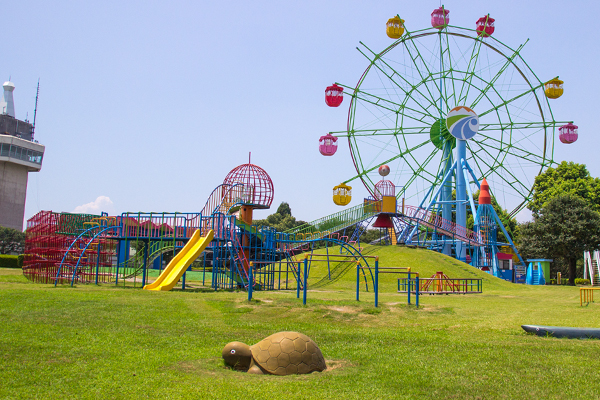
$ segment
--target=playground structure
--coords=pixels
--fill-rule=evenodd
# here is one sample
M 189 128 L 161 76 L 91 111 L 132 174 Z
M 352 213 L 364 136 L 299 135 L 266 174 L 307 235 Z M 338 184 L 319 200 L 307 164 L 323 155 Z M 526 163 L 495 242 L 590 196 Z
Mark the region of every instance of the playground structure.
M 595 250 L 592 252 L 584 251 L 584 279 L 590 279 L 590 284 L 593 286 L 597 285 L 600 281 L 600 250 Z
M 547 280 L 550 276 L 550 263 L 554 260 L 550 259 L 528 259 L 528 263 L 526 278 L 526 283 L 529 285 L 545 285 Z
M 395 41 L 381 52 L 374 51 L 361 42 L 358 48 L 369 64 L 355 86 L 336 83 L 326 89 L 326 105 L 338 107 L 344 94 L 350 97 L 346 129 L 321 136 L 332 143 L 334 138 L 347 138 L 357 175 L 334 187 L 334 204 L 349 205 L 351 196 L 340 201 L 340 190 L 359 178 L 374 200 L 381 197 L 379 188 L 384 182 L 389 191 L 382 197 L 395 197 L 386 203 L 402 199 L 402 207 L 378 216 L 375 226 L 387 230 L 389 243 L 417 244 L 456 258 L 501 278 L 517 282 L 517 272 L 525 269 L 525 264 L 492 205 L 497 200 L 503 201 L 509 217 L 514 217 L 531 200 L 534 177 L 553 164 L 554 140 L 558 129 L 560 142 L 570 144 L 578 140 L 577 126 L 571 122 L 555 120 L 549 101 L 561 97 L 564 91 L 564 82 L 556 77 L 544 82 L 539 79 L 520 54 L 525 44 L 514 49 L 495 39 L 496 21 L 488 15 L 479 18 L 471 29 L 450 25 L 450 11 L 442 6 L 431 13 L 431 28 L 410 31 L 399 15 L 387 20 L 386 35 Z M 520 265 L 508 264 L 509 271 L 504 269 L 507 259 L 497 249 L 508 245 Z M 377 172 L 383 168 L 393 171 L 388 180 L 378 180 Z M 469 213 L 475 221 L 472 230 L 467 225 Z M 419 206 L 405 206 L 405 201 Z M 335 151 L 323 155 L 331 156 Z
M 308 269 L 313 258 L 312 250 L 316 244 L 326 244 L 326 260 L 359 262 L 370 268 L 367 258 L 362 255 L 358 239 L 361 231 L 353 220 L 340 221 L 332 225 L 329 219 L 320 224 L 310 224 L 313 230 L 299 229 L 288 232 L 276 232 L 274 228 L 252 225 L 252 211 L 257 208 L 269 208 L 273 198 L 273 185 L 267 173 L 256 165 L 249 163 L 235 168 L 228 174 L 223 183 L 213 190 L 200 213 L 124 213 L 119 216 L 40 212 L 28 221 L 27 237 L 23 272 L 26 277 L 36 282 L 57 284 L 94 283 L 109 283 L 135 286 L 139 284 L 147 290 L 170 290 L 181 280 L 184 288 L 186 274 L 195 261 L 195 271 L 202 270 L 202 281 L 209 272 L 212 288 L 256 290 L 301 289 L 307 280 L 300 275 L 302 260 L 296 259 L 298 254 L 308 252 Z M 363 277 L 367 290 L 373 281 L 373 272 L 365 272 Z M 361 221 L 373 213 L 363 210 L 354 217 Z M 151 271 L 157 271 L 160 275 L 151 284 L 148 279 Z M 353 227 L 353 236 L 344 235 L 344 228 Z M 330 247 L 338 248 L 341 254 L 330 254 Z

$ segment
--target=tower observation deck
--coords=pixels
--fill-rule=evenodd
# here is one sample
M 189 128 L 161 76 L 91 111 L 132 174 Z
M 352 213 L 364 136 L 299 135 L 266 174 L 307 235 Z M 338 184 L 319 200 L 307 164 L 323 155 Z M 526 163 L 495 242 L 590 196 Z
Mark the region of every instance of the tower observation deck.
M 23 227 L 28 173 L 40 171 L 42 163 L 45 147 L 34 140 L 34 126 L 27 121 L 16 119 L 13 97 L 14 84 L 6 81 L 3 86 L 4 91 L 0 104 L 0 226 L 12 228 L 21 231 Z

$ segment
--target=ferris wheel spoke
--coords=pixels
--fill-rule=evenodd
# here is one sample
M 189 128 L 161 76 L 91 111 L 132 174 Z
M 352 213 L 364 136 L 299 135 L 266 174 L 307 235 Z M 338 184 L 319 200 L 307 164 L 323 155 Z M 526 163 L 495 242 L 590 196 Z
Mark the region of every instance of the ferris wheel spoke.
M 430 143 L 430 139 L 427 140 L 392 157 L 379 163 L 371 168 L 365 169 L 361 160 L 361 166 L 363 166 L 363 171 L 343 183 L 347 183 L 362 177 L 378 168 L 382 165 L 387 164 L 395 160 L 413 152 L 422 147 L 428 143 Z M 356 146 L 356 141 L 355 144 Z
M 404 40 L 403 43 L 408 54 L 421 78 L 421 82 L 427 82 L 432 75 L 433 75 L 428 66 L 415 45 L 413 41 L 410 42 L 414 48 L 412 52 L 408 44 L 409 42 L 408 40 Z M 421 63 L 427 71 L 427 75 L 424 76 L 417 62 L 418 59 L 420 59 Z M 429 95 L 429 99 L 434 99 L 435 97 L 431 92 L 429 86 L 425 85 L 425 89 L 426 88 Z M 442 109 L 432 102 L 432 103 L 437 109 L 441 116 L 443 113 Z M 438 90 L 439 93 L 441 90 L 434 81 L 434 85 Z
M 480 93 L 472 103 L 470 107 L 473 110 L 481 100 L 494 85 L 497 81 L 503 74 L 509 66 L 514 64 L 514 59 L 521 54 L 520 52 L 530 39 L 526 39 L 525 43 L 521 44 L 517 50 L 513 52 L 511 56 L 507 58 L 505 62 L 495 75 L 487 84 L 487 85 Z M 494 47 L 488 46 L 496 51 L 497 51 Z
M 429 102 L 430 106 L 433 106 L 438 111 L 436 104 L 432 102 L 432 97 L 428 97 L 421 92 L 417 87 L 427 79 L 423 79 L 415 85 L 410 82 L 401 74 L 400 74 L 384 60 L 367 47 L 364 43 L 360 42 L 371 53 L 376 56 L 374 59 L 371 58 L 358 47 L 358 51 L 366 58 L 370 61 L 373 66 L 382 73 L 398 88 L 402 91 L 405 96 L 412 98 L 412 91 L 415 91 Z M 425 107 L 418 101 L 414 101 L 423 109 L 423 113 L 432 117 L 435 118 L 429 111 L 429 106 Z M 404 89 L 401 83 L 396 80 L 395 75 L 406 84 L 405 85 L 411 88 L 410 92 Z M 394 73 L 390 74 L 375 61 L 378 61 Z
M 417 122 L 423 122 L 424 118 L 431 117 L 431 115 L 407 106 L 406 105 L 397 103 L 392 101 L 369 93 L 358 88 L 352 88 L 342 84 L 336 83 L 340 86 L 354 91 L 353 97 L 378 107 L 380 107 L 396 114 L 401 113 L 401 111 L 407 110 L 421 116 L 421 118 L 417 118 L 407 113 L 402 112 L 403 115 Z
M 440 35 L 440 71 L 448 71 L 447 75 L 451 76 L 450 77 L 450 81 L 452 88 L 448 96 L 448 86 L 446 82 L 446 78 L 445 75 L 443 80 L 444 84 L 444 92 L 445 96 L 443 96 L 447 111 L 450 109 L 451 99 L 456 96 L 456 87 L 454 84 L 454 69 L 452 61 L 452 54 L 450 51 L 450 41 L 448 35 Z M 446 38 L 445 42 L 442 38 Z
M 473 158 L 477 159 L 487 166 L 488 172 L 484 175 L 489 176 L 495 173 L 499 177 L 517 193 L 524 198 L 528 198 L 530 192 L 526 193 L 522 190 L 524 187 L 517 176 L 511 170 L 507 168 L 500 162 L 498 162 L 497 157 L 495 157 L 486 150 L 483 146 L 479 146 L 490 158 L 494 160 L 494 163 L 491 164 L 486 160 L 482 157 L 474 157 L 478 152 L 472 149 L 468 142 L 467 146 L 471 152 Z M 513 180 L 511 181 L 507 179 L 506 175 L 509 175 Z M 480 143 L 474 142 L 478 144 Z
M 499 108 L 503 107 L 519 99 L 527 94 L 532 93 L 536 90 L 544 86 L 544 83 L 540 83 L 540 84 L 534 87 L 532 87 L 524 92 L 508 100 L 502 102 L 502 103 L 479 114 L 479 118 L 487 114 L 494 111 Z
M 369 129 L 357 130 L 351 130 L 350 133 L 347 130 L 343 131 L 333 131 L 329 133 L 336 137 L 340 138 L 347 137 L 359 137 L 388 136 L 409 135 L 428 134 L 431 128 L 430 126 L 418 127 L 407 127 L 405 128 L 400 126 L 396 128 Z
M 481 40 L 476 38 L 475 44 L 474 42 L 470 58 L 465 72 L 465 76 L 460 89 L 457 105 L 462 105 L 467 99 L 472 80 L 475 75 L 475 70 L 479 57 L 480 50 L 481 46 Z
M 518 158 L 522 158 L 532 163 L 542 166 L 551 166 L 552 160 L 549 164 L 547 157 L 542 157 L 530 151 L 518 146 L 519 143 L 527 138 L 527 137 L 517 140 L 513 140 L 513 143 L 507 143 L 490 136 L 485 135 L 480 132 L 477 134 L 484 137 L 485 141 L 479 140 L 476 142 L 481 146 L 487 146 L 496 151 L 501 152 L 506 152 Z M 488 141 L 495 143 L 495 145 L 488 143 Z
M 452 97 L 456 100 L 456 90 L 455 79 L 456 81 L 455 74 L 454 64 L 452 60 L 452 54 L 450 50 L 450 35 L 440 35 L 440 49 L 441 71 L 449 71 L 450 78 L 452 87 L 450 96 L 448 96 L 448 90 L 446 85 L 446 81 L 444 78 L 444 87 L 446 94 L 446 98 L 445 102 L 448 110 L 452 107 L 449 106 Z M 442 38 L 445 38 L 445 50 L 443 47 L 443 42 Z M 447 59 L 446 63 L 444 63 L 444 54 L 446 55 Z
M 409 166 L 413 172 L 413 174 L 405 184 L 404 186 L 407 187 L 411 185 L 417 178 L 421 178 L 429 183 L 429 184 L 434 185 L 438 182 L 439 176 L 435 176 L 431 173 L 427 173 L 427 175 L 422 175 L 423 172 L 426 172 L 425 167 L 433 160 L 435 156 L 438 152 L 434 150 L 434 151 L 430 153 L 428 157 L 416 169 L 412 167 L 411 163 L 409 163 Z M 429 179 L 428 176 L 434 177 L 434 180 Z
M 536 129 L 553 128 L 563 124 L 569 123 L 566 121 L 559 121 L 539 122 L 535 122 L 518 122 L 496 123 L 480 123 L 478 132 L 493 131 L 505 131 L 508 129 L 514 129 L 518 130 L 529 129 Z

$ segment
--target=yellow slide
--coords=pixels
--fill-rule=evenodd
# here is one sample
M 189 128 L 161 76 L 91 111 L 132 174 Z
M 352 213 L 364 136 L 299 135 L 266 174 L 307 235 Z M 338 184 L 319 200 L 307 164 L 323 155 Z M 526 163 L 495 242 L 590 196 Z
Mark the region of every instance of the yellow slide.
M 205 237 L 200 237 L 200 230 L 196 230 L 188 242 L 176 256 L 171 261 L 165 269 L 154 282 L 143 287 L 144 290 L 168 291 L 172 289 L 177 283 L 192 262 L 198 257 L 212 240 L 215 233 L 211 229 Z

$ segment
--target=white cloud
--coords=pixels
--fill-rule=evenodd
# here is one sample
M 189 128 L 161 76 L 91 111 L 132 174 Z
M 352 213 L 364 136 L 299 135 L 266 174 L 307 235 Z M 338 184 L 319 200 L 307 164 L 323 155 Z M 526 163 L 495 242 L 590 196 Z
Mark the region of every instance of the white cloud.
M 78 206 L 72 211 L 74 213 L 99 214 L 103 211 L 108 212 L 110 215 L 113 210 L 113 203 L 109 197 L 105 196 L 98 196 L 95 201 Z

